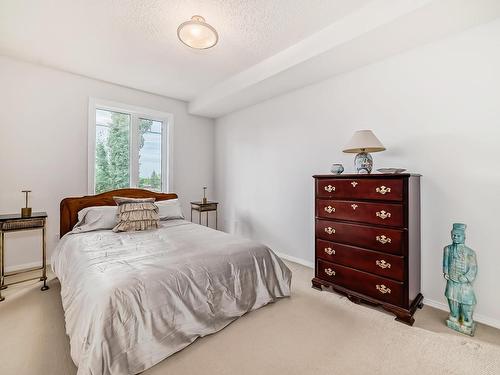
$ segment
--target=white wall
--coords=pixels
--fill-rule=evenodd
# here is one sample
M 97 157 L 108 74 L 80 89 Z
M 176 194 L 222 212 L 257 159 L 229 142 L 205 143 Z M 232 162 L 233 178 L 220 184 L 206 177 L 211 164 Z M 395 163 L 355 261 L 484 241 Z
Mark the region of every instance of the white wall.
M 341 153 L 342 147 L 356 129 L 372 129 L 387 147 L 387 152 L 373 154 L 376 167 L 403 167 L 422 175 L 422 257 L 423 293 L 429 303 L 443 307 L 445 302 L 441 267 L 443 246 L 450 243 L 449 232 L 453 222 L 468 223 L 467 244 L 478 252 L 479 273 L 475 284 L 478 298 L 476 319 L 500 327 L 500 295 L 497 287 L 500 270 L 500 246 L 498 242 L 500 203 L 500 178 L 498 146 L 500 142 L 500 20 L 491 23 L 318 84 L 301 89 L 226 116 L 215 121 L 217 197 L 224 209 L 223 220 L 226 229 L 262 241 L 278 251 L 312 264 L 314 257 L 314 197 L 312 174 L 329 172 L 330 163 L 341 162 L 352 172 L 353 155 Z
M 173 190 L 178 193 L 184 204 L 184 213 L 188 213 L 189 200 L 201 197 L 203 185 L 213 192 L 213 120 L 187 114 L 187 104 L 183 102 L 38 66 L 0 57 L 0 213 L 19 212 L 24 203 L 22 189 L 32 189 L 31 205 L 35 211 L 44 210 L 48 212 L 48 249 L 50 254 L 58 239 L 59 229 L 59 202 L 65 197 L 87 195 L 87 148 L 88 102 L 90 96 L 171 113 L 174 115 L 174 160 Z M 39 260 L 39 231 L 12 233 L 6 236 L 6 261 L 8 269 Z

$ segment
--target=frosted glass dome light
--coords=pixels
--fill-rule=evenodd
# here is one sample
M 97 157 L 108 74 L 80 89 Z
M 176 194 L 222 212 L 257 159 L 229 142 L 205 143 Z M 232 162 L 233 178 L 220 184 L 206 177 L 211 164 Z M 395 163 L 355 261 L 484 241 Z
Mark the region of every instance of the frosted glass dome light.
M 181 42 L 190 47 L 196 49 L 207 49 L 215 46 L 218 41 L 218 35 L 214 27 L 208 24 L 202 16 L 195 15 L 190 20 L 183 23 L 178 27 L 177 32 L 178 37 Z

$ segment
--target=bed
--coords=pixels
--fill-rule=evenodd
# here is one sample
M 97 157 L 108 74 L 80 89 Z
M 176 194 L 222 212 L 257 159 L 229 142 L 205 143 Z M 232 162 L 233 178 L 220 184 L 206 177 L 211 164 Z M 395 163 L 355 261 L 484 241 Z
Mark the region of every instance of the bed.
M 138 197 L 153 197 L 158 201 L 178 198 L 175 194 L 165 194 L 137 189 L 122 189 L 93 196 L 64 199 L 61 203 L 61 239 L 52 257 L 52 267 L 61 284 L 61 297 L 65 313 L 66 331 L 70 339 L 71 356 L 78 368 L 78 375 L 121 374 L 136 374 L 149 368 L 203 336 L 217 332 L 242 315 L 290 294 L 291 271 L 267 246 L 179 219 L 162 222 L 159 229 L 136 232 L 115 233 L 109 229 L 75 234 L 70 232 L 77 220 L 77 211 L 90 206 L 114 205 L 113 196 Z

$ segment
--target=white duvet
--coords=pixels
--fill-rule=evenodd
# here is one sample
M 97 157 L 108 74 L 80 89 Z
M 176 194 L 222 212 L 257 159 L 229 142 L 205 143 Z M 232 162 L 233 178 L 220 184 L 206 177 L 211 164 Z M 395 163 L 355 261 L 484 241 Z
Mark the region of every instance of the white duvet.
M 115 233 L 109 230 L 67 235 L 62 238 L 52 258 L 52 267 L 60 281 L 62 301 L 65 312 L 66 330 L 70 339 L 71 355 L 78 368 L 78 375 L 135 374 L 145 370 L 194 341 L 198 337 L 216 332 L 243 314 L 290 294 L 291 272 L 277 256 L 266 246 L 182 220 L 172 220 L 163 223 L 158 230 L 129 233 Z

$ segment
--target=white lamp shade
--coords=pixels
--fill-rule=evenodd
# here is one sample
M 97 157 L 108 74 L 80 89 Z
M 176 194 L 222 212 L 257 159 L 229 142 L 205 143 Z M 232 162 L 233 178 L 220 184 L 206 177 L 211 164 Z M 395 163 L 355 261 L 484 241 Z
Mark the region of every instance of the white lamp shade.
M 373 152 L 384 151 L 385 148 L 378 138 L 374 134 L 371 130 L 359 130 L 354 133 L 352 137 L 348 143 L 344 148 L 343 152 L 348 153 L 356 153 L 365 152 L 369 153 Z
M 191 20 L 185 22 L 180 25 L 177 31 L 178 37 L 181 42 L 194 49 L 205 49 L 213 47 L 218 41 L 218 35 L 216 31 L 212 26 L 205 22 L 204 18 L 200 16 L 193 16 Z

